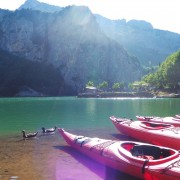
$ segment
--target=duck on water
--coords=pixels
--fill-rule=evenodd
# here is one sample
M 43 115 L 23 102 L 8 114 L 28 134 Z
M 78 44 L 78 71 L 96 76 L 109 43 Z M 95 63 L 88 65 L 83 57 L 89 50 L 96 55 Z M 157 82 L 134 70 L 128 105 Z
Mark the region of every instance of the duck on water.
M 50 133 L 54 133 L 55 132 L 57 127 L 55 126 L 56 127 L 47 129 L 43 127 L 42 128 L 42 133 L 46 134 Z
M 38 133 L 38 131 L 34 133 L 26 133 L 25 130 L 22 130 L 23 135 L 23 139 L 28 139 L 36 137 Z

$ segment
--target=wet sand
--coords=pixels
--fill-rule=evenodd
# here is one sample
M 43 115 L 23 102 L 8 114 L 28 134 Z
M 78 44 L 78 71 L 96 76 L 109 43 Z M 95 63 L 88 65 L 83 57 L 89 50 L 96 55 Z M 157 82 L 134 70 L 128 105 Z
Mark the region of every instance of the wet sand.
M 29 140 L 24 141 L 21 135 L 1 137 L 0 140 L 0 180 L 81 180 L 79 179 L 88 180 L 109 180 L 122 179 L 135 180 L 135 178 L 106 167 L 77 152 L 67 145 L 57 132 L 53 135 L 49 135 L 43 136 L 40 134 L 36 138 Z M 88 136 L 93 137 L 93 134 L 99 137 L 103 138 L 116 139 L 116 133 L 113 138 L 112 134 L 107 135 L 106 129 L 100 133 L 97 131 L 84 131 L 79 132 L 71 131 L 70 132 L 84 135 Z

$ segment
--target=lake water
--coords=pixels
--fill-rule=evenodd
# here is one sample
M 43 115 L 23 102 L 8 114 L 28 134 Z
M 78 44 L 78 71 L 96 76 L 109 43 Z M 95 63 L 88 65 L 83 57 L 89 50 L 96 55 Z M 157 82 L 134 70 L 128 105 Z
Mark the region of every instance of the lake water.
M 17 177 L 14 179 L 39 180 L 114 180 L 118 179 L 131 180 L 129 179 L 135 180 L 135 178 L 113 170 L 103 166 L 75 151 L 64 142 L 63 138 L 59 136 L 58 132 L 51 136 L 42 136 L 41 131 L 41 127 L 49 128 L 54 126 L 61 127 L 68 131 L 79 135 L 83 135 L 91 137 L 97 137 L 111 139 L 127 138 L 120 135 L 111 122 L 110 123 L 109 117 L 113 115 L 121 117 L 125 117 L 135 119 L 135 115 L 173 116 L 176 114 L 180 114 L 180 99 L 150 99 L 106 98 L 106 99 L 67 97 L 45 97 L 41 98 L 1 98 L 0 101 L 0 180 L 8 180 Z M 23 129 L 29 132 L 39 131 L 38 137 L 33 140 L 25 141 L 27 142 L 22 141 L 22 134 L 21 132 Z
M 108 128 L 112 128 L 113 126 L 109 120 L 109 116 L 116 115 L 114 116 L 125 117 L 135 119 L 135 115 L 144 115 L 167 116 L 173 116 L 180 113 L 180 99 L 121 99 L 123 98 L 115 99 L 102 99 L 67 97 L 59 97 L 55 98 L 48 97 L 46 98 L 0 98 L 0 134 L 7 135 L 15 133 L 15 134 L 19 133 L 23 129 L 30 131 L 35 131 L 41 129 L 41 127 L 51 127 L 55 126 L 71 129 L 91 129 Z

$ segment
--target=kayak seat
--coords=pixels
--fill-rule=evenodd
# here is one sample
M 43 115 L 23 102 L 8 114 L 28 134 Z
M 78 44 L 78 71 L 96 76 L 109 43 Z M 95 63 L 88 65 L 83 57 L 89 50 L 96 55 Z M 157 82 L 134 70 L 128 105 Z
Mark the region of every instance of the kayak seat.
M 162 155 L 161 149 L 160 148 L 155 146 L 141 145 L 135 145 L 130 151 L 133 156 L 152 156 L 154 160 L 155 159 L 160 159 L 160 158 Z
M 176 152 L 166 149 L 162 149 L 161 152 L 161 157 L 164 158 L 165 158 L 174 154 Z
M 141 122 L 140 126 L 147 129 L 156 130 L 163 129 L 171 127 L 171 125 L 169 124 L 163 124 L 157 123 L 145 122 Z
M 129 151 L 134 147 L 135 143 L 125 143 L 121 145 L 123 146 L 122 147 L 128 151 Z

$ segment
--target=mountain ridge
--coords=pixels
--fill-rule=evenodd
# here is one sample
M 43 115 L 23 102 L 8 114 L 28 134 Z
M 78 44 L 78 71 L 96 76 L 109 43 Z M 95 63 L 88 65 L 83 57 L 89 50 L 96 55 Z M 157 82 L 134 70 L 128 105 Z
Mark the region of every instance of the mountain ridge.
M 135 55 L 140 61 L 142 65 L 147 66 L 156 66 L 158 65 L 165 60 L 167 56 L 176 51 L 179 50 L 180 46 L 180 34 L 153 28 L 153 26 L 149 23 L 145 21 L 139 20 L 131 20 L 126 22 L 126 20 L 110 20 L 106 18 L 99 15 L 96 15 L 97 21 L 102 29 L 108 37 L 115 40 L 120 44 L 130 53 Z
M 87 7 L 69 6 L 58 12 L 54 13 L 50 13 L 27 9 L 17 10 L 13 12 L 9 12 L 1 21 L 0 32 L 2 32 L 2 36 L 0 36 L 0 48 L 17 56 L 25 58 L 31 61 L 35 61 L 43 63 L 52 64 L 55 68 L 59 70 L 63 78 L 67 85 L 74 93 L 82 90 L 86 83 L 91 80 L 97 83 L 103 82 L 105 80 L 112 84 L 117 81 L 131 82 L 141 77 L 142 73 L 142 69 L 137 58 L 129 55 L 127 51 L 120 45 L 106 36 L 97 23 L 95 17 Z
M 83 89 L 85 85 L 88 81 L 92 81 L 96 84 L 106 81 L 111 85 L 116 82 L 123 82 L 128 83 L 140 79 L 144 73 L 141 65 L 150 66 L 154 65 L 152 60 L 156 60 L 155 65 L 159 64 L 167 54 L 179 47 L 179 33 L 177 37 L 176 34 L 154 29 L 152 25 L 145 21 L 141 21 L 133 20 L 126 22 L 126 20 L 116 20 L 112 21 L 98 15 L 93 14 L 87 6 L 68 6 L 64 8 L 60 8 L 58 11 L 52 6 L 33 0 L 29 6 L 27 6 L 29 0 L 27 0 L 21 8 L 15 11 L 0 10 L 0 49 L 7 51 L 21 58 L 34 62 L 38 62 L 42 64 L 51 65 L 61 74 L 60 79 L 64 79 L 60 86 L 66 86 L 63 89 L 69 88 L 69 94 L 75 94 Z M 48 11 L 42 9 L 47 5 L 52 10 Z M 145 59 L 145 55 L 151 59 Z M 39 91 L 40 87 L 35 87 L 39 89 L 34 89 Z M 25 85 L 21 84 L 22 88 Z M 144 58 L 146 62 L 143 63 Z M 168 41 L 170 37 L 171 41 Z
M 38 10 L 44 12 L 54 13 L 55 12 L 60 11 L 64 8 L 58 6 L 52 5 L 46 3 L 40 2 L 36 0 L 26 0 L 18 9 L 18 10 L 25 9 Z
M 143 20 L 136 20 L 134 19 L 127 21 L 125 19 L 117 20 L 111 20 L 100 15 L 96 14 L 95 13 L 96 20 L 102 29 L 108 37 L 116 41 L 122 46 L 131 54 L 137 57 L 140 61 L 142 65 L 147 67 L 156 66 L 158 65 L 165 60 L 167 56 L 176 51 L 179 50 L 180 44 L 180 34 L 169 31 L 167 31 L 159 29 L 154 29 L 151 23 L 148 22 Z M 36 3 L 36 4 L 41 3 L 36 0 L 32 0 L 37 2 Z M 42 8 L 38 9 L 42 11 Z

